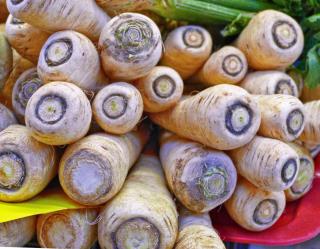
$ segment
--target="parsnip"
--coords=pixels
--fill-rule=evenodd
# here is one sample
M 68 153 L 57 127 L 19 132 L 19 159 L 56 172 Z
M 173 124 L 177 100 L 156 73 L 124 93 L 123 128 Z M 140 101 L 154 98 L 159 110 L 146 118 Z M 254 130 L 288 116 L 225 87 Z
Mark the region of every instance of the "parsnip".
M 161 113 L 150 114 L 151 119 L 157 124 L 181 136 L 201 143 L 212 148 L 223 150 L 228 150 L 240 147 L 246 144 L 254 137 L 260 125 L 261 117 L 258 105 L 251 95 L 241 88 L 233 85 L 218 85 L 209 88 L 193 96 L 179 102 L 176 106 L 169 110 Z
M 111 79 L 127 81 L 134 80 L 144 76 L 159 62 L 162 52 L 162 43 L 160 31 L 156 24 L 149 18 L 143 15 L 134 13 L 124 13 L 112 18 L 104 28 L 99 39 L 99 47 L 101 51 L 101 56 L 103 68 L 105 72 Z
M 0 33 L 0 92 L 3 88 L 5 83 L 9 76 L 12 69 L 13 63 L 13 57 L 12 50 L 6 38 L 3 33 Z
M 318 100 L 320 99 L 320 86 L 313 88 L 309 88 L 308 86 L 304 86 L 302 91 L 302 95 L 301 98 L 303 102 L 309 102 L 313 101 Z
M 252 231 L 261 231 L 266 229 L 272 226 L 279 218 L 282 214 L 284 210 L 285 206 L 285 195 L 283 191 L 277 192 L 271 192 L 262 190 L 256 187 L 244 179 L 240 178 L 237 184 L 236 190 L 232 196 L 225 204 L 227 210 L 232 219 L 245 229 Z
M 30 199 L 42 191 L 56 174 L 57 172 L 57 157 L 56 152 L 53 146 L 43 144 L 34 139 L 26 127 L 18 125 L 13 125 L 0 132 L 0 201 L 11 202 L 21 202 Z
M 147 112 L 161 112 L 166 110 L 176 105 L 182 96 L 184 84 L 179 74 L 173 69 L 169 67 L 161 66 L 157 66 L 152 69 L 146 76 L 141 78 L 137 80 L 136 85 L 139 90 L 141 94 L 143 99 L 144 109 Z
M 7 18 L 9 14 L 6 4 L 6 0 L 0 0 L 0 23 L 5 22 L 5 21 Z
M 230 151 L 229 155 L 231 156 L 239 174 L 244 177 L 257 187 L 263 190 L 272 191 L 281 191 L 287 189 L 292 186 L 297 176 L 299 168 L 299 157 L 295 150 L 285 143 L 278 140 L 256 136 L 250 143 L 240 148 Z
M 276 71 L 258 71 L 256 72 L 252 72 L 247 75 L 241 83 L 240 86 L 247 90 L 249 93 L 254 94 L 266 95 L 277 94 L 282 94 L 291 95 L 297 97 L 299 95 L 297 86 L 294 80 L 288 75 L 282 72 Z
M 314 158 L 319 154 L 320 150 L 320 144 L 316 144 L 305 142 L 303 142 L 299 140 L 296 140 L 298 141 L 294 141 L 298 144 L 302 146 L 308 150 L 312 157 L 313 158 Z
M 302 95 L 304 87 L 304 79 L 303 74 L 302 74 L 295 69 L 288 69 L 286 73 L 291 77 L 296 84 L 298 92 L 298 97 L 300 98 Z
M 203 249 L 207 248 L 214 249 L 225 249 L 224 244 L 219 236 L 212 226 L 210 217 L 208 213 L 198 214 L 193 213 L 182 207 L 179 210 L 179 232 L 175 247 L 175 249 Z
M 253 17 L 247 26 L 242 32 L 238 38 L 235 44 L 239 49 L 243 51 L 247 58 L 250 67 L 257 70 L 267 70 L 285 68 L 294 63 L 298 58 L 302 52 L 304 44 L 304 36 L 301 28 L 295 20 L 289 16 L 281 12 L 273 10 L 265 10 Z
M 0 247 L 22 247 L 26 244 L 34 237 L 36 230 L 36 216 L 30 216 L 32 217 L 28 217 L 11 221 L 3 223 L 0 223 Z
M 212 40 L 211 36 L 207 30 L 202 27 L 193 25 L 189 25 L 185 26 L 182 26 L 175 29 L 169 33 L 164 43 L 164 53 L 160 63 L 165 66 L 171 67 L 179 73 L 182 79 L 186 79 L 196 73 L 200 68 L 207 60 L 210 56 L 212 48 Z
M 305 127 L 300 137 L 299 138 L 301 141 L 310 143 L 315 144 L 320 144 L 320 100 L 316 100 L 314 101 L 308 102 L 304 104 L 305 110 Z
M 36 64 L 38 60 L 41 49 L 48 38 L 49 38 L 50 34 L 41 30 L 10 15 L 6 22 L 6 36 L 11 46 L 22 56 L 27 59 Z
M 130 131 L 137 125 L 141 118 L 143 113 L 143 101 L 140 92 L 133 86 L 127 83 L 121 82 L 117 82 L 119 83 L 114 83 L 107 86 L 98 92 L 92 104 L 93 115 L 97 123 L 107 132 L 115 134 L 124 134 Z
M 41 51 L 38 64 L 38 72 L 41 79 L 46 83 L 54 81 L 60 81 L 71 82 L 85 90 L 97 91 L 99 87 L 99 80 L 104 77 L 100 64 L 99 55 L 93 43 L 86 37 L 80 33 L 68 30 L 70 31 L 63 31 L 52 34 L 44 45 Z
M 244 78 L 246 74 L 248 69 L 248 65 L 247 60 L 244 54 L 238 49 L 234 47 L 230 46 L 225 46 L 220 49 L 211 55 L 209 59 L 205 63 L 195 76 L 190 81 L 197 83 L 201 83 L 209 85 L 226 84 L 235 84 L 240 82 Z
M 60 162 L 59 175 L 60 182 L 66 194 L 72 199 L 84 205 L 97 205 L 105 203 L 117 194 L 121 188 L 124 182 L 129 170 L 137 159 L 147 139 L 146 131 L 142 130 L 136 132 L 132 132 L 119 136 L 111 135 L 104 133 L 99 133 L 88 136 L 69 146 L 66 150 Z
M 98 226 L 98 235 L 99 243 L 102 248 L 137 248 L 160 249 L 166 249 L 173 248 L 176 238 L 178 230 L 178 216 L 175 204 L 167 188 L 159 160 L 155 156 L 149 155 L 142 155 L 130 174 L 119 194 L 106 205 L 101 214 L 102 219 Z
M 91 247 L 97 239 L 97 225 L 91 223 L 96 220 L 98 215 L 98 209 L 80 209 L 78 210 L 70 210 L 60 211 L 52 213 L 40 215 L 37 222 L 37 232 L 38 242 L 42 248 L 62 248 L 85 249 L 91 248 Z
M 277 94 L 275 95 L 255 95 L 254 97 L 259 104 L 259 107 L 261 111 L 261 124 L 258 133 L 263 136 L 278 139 L 287 142 L 293 141 L 297 139 L 303 131 L 305 123 L 305 117 L 304 104 L 297 98 L 292 96 Z
M 10 109 L 9 109 L 5 106 L 0 103 L 0 132 L 10 126 L 10 125 L 17 124 L 17 121 L 14 115 L 11 111 Z
M 232 161 L 225 153 L 205 148 L 200 144 L 180 138 L 172 134 L 164 134 L 161 139 L 160 156 L 161 161 L 165 174 L 170 189 L 184 206 L 193 211 L 198 213 L 203 212 L 207 212 L 218 206 L 227 200 L 232 194 L 235 188 L 237 179 L 237 173 Z
M 84 34 L 91 39 L 95 41 L 99 39 L 99 36 L 104 26 L 110 19 L 108 15 L 96 5 L 95 0 L 57 0 L 53 1 L 39 0 L 35 1 L 31 0 L 7 0 L 7 6 L 10 12 L 13 16 L 42 30 L 49 32 L 55 32 L 63 30 L 74 30 Z
M 92 117 L 92 113 L 90 103 L 83 91 L 75 85 L 67 82 L 53 82 L 43 86 L 34 93 L 29 100 L 25 112 L 25 121 L 33 136 L 38 140 L 44 143 L 52 145 L 60 145 L 69 144 L 74 142 L 85 136 L 89 129 Z
M 22 74 L 21 74 L 14 85 L 12 95 L 12 104 L 14 111 L 18 117 L 19 119 L 24 121 L 25 111 L 28 102 L 31 97 L 43 84 L 43 83 L 40 79 L 37 72 L 37 68 L 31 68 L 26 71 Z
M 293 185 L 288 189 L 285 192 L 286 197 L 287 201 L 293 201 L 300 198 L 308 192 L 311 188 L 314 175 L 314 163 L 311 155 L 308 151 L 308 150 L 299 145 L 294 143 L 290 143 L 289 146 L 293 148 L 297 153 L 299 156 L 300 165 L 297 178 L 296 179 Z

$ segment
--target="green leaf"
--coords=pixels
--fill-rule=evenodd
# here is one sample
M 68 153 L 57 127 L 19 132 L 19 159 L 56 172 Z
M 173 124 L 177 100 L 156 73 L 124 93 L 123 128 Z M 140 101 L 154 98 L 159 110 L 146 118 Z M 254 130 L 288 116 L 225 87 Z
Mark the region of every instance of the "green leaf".
M 305 84 L 310 88 L 314 88 L 320 85 L 320 44 L 316 44 L 311 50 L 310 49 L 307 55 L 306 62 L 305 80 Z
M 305 29 L 312 29 L 310 30 L 320 31 L 320 13 L 313 15 L 307 18 L 302 21 L 301 26 Z

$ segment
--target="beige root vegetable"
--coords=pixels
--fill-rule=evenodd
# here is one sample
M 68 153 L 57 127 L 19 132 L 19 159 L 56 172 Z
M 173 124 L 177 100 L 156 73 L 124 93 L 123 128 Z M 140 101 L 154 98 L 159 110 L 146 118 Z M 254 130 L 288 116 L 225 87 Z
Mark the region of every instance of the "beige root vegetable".
M 255 95 L 254 97 L 259 104 L 259 107 L 261 111 L 261 124 L 258 133 L 263 136 L 278 139 L 287 142 L 293 141 L 298 138 L 303 131 L 305 123 L 305 118 L 304 104 L 297 98 L 292 96 L 277 94 L 275 95 Z
M 58 0 L 52 1 L 40 0 L 36 1 L 30 0 L 7 0 L 7 6 L 10 12 L 13 16 L 42 30 L 49 32 L 55 32 L 63 30 L 74 30 L 82 33 L 93 40 L 98 40 L 101 32 L 104 26 L 110 19 L 106 13 L 98 7 L 94 0 Z
M 247 58 L 250 67 L 257 70 L 267 70 L 285 68 L 294 63 L 298 58 L 302 52 L 304 44 L 304 37 L 300 26 L 293 18 L 281 12 L 273 10 L 265 10 L 253 17 L 247 26 L 240 35 L 235 44 L 239 49 L 243 51 Z
M 28 217 L 11 221 L 3 223 L 0 223 L 0 247 L 22 247 L 26 244 L 34 237 L 36 230 L 36 216 L 30 216 L 32 217 Z
M 50 35 L 50 34 L 41 30 L 10 15 L 6 22 L 6 36 L 10 44 L 20 55 L 34 63 L 38 62 L 39 55 L 42 47 Z
M 41 79 L 46 83 L 54 81 L 62 81 L 71 82 L 77 85 L 84 90 L 97 90 L 98 86 L 97 85 L 98 80 L 103 74 L 100 65 L 99 55 L 93 43 L 86 37 L 80 33 L 73 31 L 62 31 L 52 34 L 44 45 L 41 51 L 38 64 L 38 72 Z
M 289 69 L 286 73 L 291 77 L 296 84 L 298 92 L 298 97 L 300 98 L 303 92 L 304 86 L 304 78 L 302 74 L 296 70 L 294 69 Z
M 308 150 L 312 157 L 313 158 L 314 158 L 319 154 L 320 150 L 320 144 L 315 144 L 307 142 L 304 142 L 297 140 L 294 142 L 297 143 L 299 145 L 303 146 L 304 148 Z
M 130 131 L 137 125 L 141 118 L 143 113 L 143 101 L 140 92 L 133 86 L 127 83 L 121 82 L 117 82 L 109 85 L 99 91 L 94 100 L 92 106 L 93 115 L 97 123 L 107 132 L 115 134 L 124 134 Z
M 240 86 L 247 90 L 249 93 L 254 94 L 266 95 L 277 94 L 282 94 L 291 95 L 297 97 L 299 95 L 297 86 L 294 80 L 288 75 L 282 72 L 276 71 L 258 71 L 256 72 L 252 72 L 247 75 L 241 83 Z
M 283 212 L 286 204 L 285 195 L 283 191 L 277 192 L 271 192 L 262 190 L 256 187 L 241 177 L 238 181 L 236 189 L 232 197 L 224 204 L 227 210 L 232 219 L 245 229 L 252 231 L 261 231 L 266 229 L 272 226 L 279 218 Z
M 40 79 L 37 72 L 37 68 L 31 68 L 23 73 L 17 80 L 13 88 L 12 97 L 12 104 L 14 111 L 20 120 L 24 120 L 25 112 L 26 107 L 28 102 L 31 97 L 43 84 L 43 83 Z
M 38 242 L 42 248 L 62 248 L 85 249 L 91 248 L 91 247 L 97 239 L 97 225 L 93 223 L 97 218 L 98 214 L 98 209 L 81 209 L 77 210 L 70 210 L 60 211 L 48 214 L 40 215 L 37 222 L 37 234 Z
M 151 119 L 157 124 L 183 137 L 196 141 L 213 148 L 223 150 L 228 150 L 240 147 L 249 142 L 255 135 L 260 126 L 261 117 L 258 105 L 251 95 L 241 88 L 233 85 L 219 85 L 209 88 L 193 96 L 179 102 L 176 106 L 169 110 L 164 112 L 154 114 L 150 114 Z
M 44 143 L 52 145 L 60 145 L 69 144 L 74 142 L 85 136 L 89 129 L 92 116 L 91 106 L 89 100 L 80 88 L 73 84 L 65 82 L 53 82 L 43 86 L 34 93 L 29 100 L 25 112 L 25 121 L 33 136 L 38 140 Z
M 256 136 L 250 143 L 240 148 L 231 151 L 229 155 L 231 156 L 239 174 L 244 177 L 257 187 L 269 191 L 281 191 L 289 188 L 294 182 L 297 176 L 299 168 L 299 157 L 295 150 L 285 143 L 275 139 L 267 138 Z
M 127 81 L 134 80 L 144 76 L 159 62 L 162 52 L 162 41 L 159 29 L 155 23 L 149 18 L 143 15 L 134 13 L 124 13 L 113 18 L 104 28 L 101 34 L 99 42 L 99 46 L 101 53 L 102 64 L 105 72 L 111 79 Z
M 84 205 L 96 205 L 103 204 L 117 194 L 121 188 L 124 182 L 129 170 L 137 159 L 147 139 L 146 131 L 141 130 L 137 132 L 131 132 L 121 136 L 111 135 L 104 133 L 99 133 L 88 136 L 81 140 L 69 146 L 66 150 L 60 162 L 59 175 L 60 182 L 66 194 L 72 199 Z
M 308 150 L 303 147 L 299 145 L 294 143 L 290 143 L 289 146 L 293 148 L 297 153 L 299 155 L 300 165 L 297 178 L 296 179 L 294 183 L 289 189 L 285 190 L 285 193 L 287 201 L 294 201 L 294 200 L 298 199 L 307 193 L 311 188 L 314 175 L 314 163 L 311 155 L 308 151 Z
M 161 137 L 160 157 L 167 181 L 170 189 L 184 206 L 193 211 L 198 213 L 203 212 L 207 212 L 218 206 L 227 200 L 232 194 L 235 188 L 237 177 L 237 173 L 232 161 L 225 153 L 205 148 L 200 144 L 187 140 L 183 139 L 171 134 L 166 134 Z
M 102 248 L 117 248 L 121 249 L 132 248 L 165 249 L 173 248 L 178 231 L 178 216 L 175 204 L 170 193 L 167 189 L 164 177 L 159 160 L 154 155 L 142 155 L 130 174 L 119 194 L 106 205 L 101 214 L 102 219 L 98 226 L 98 237 L 99 243 Z
M 201 83 L 209 85 L 226 84 L 235 84 L 239 82 L 244 78 L 246 74 L 248 69 L 248 65 L 247 60 L 244 54 L 238 49 L 234 47 L 230 46 L 225 46 L 220 49 L 214 53 L 210 57 L 199 71 L 190 81 L 197 83 Z
M 176 70 L 180 75 L 182 79 L 186 79 L 195 74 L 206 61 L 210 56 L 212 48 L 212 40 L 211 36 L 207 30 L 199 26 L 189 25 L 185 26 L 179 27 L 169 33 L 164 43 L 164 48 L 165 48 L 163 56 L 161 60 L 161 64 L 172 68 Z
M 12 69 L 13 63 L 13 57 L 12 50 L 6 38 L 3 33 L 0 33 L 0 90 L 2 90 L 6 81 L 8 78 Z
M 225 249 L 224 244 L 219 236 L 212 226 L 210 217 L 208 213 L 198 214 L 193 213 L 186 209 L 182 207 L 179 210 L 179 232 L 175 247 L 175 249 L 206 249 L 204 248 L 211 249 Z
M 15 124 L 17 124 L 17 121 L 14 115 L 11 111 L 10 109 L 9 109 L 5 106 L 0 103 L 0 132 L 5 129 L 9 126 Z
M 5 22 L 5 21 L 7 18 L 9 14 L 6 4 L 6 0 L 0 0 L 0 23 Z
M 304 104 L 305 110 L 305 126 L 303 131 L 300 137 L 299 138 L 301 141 L 313 144 L 320 144 L 320 100 L 318 100 L 314 101 L 308 102 Z
M 54 147 L 43 144 L 34 139 L 26 127 L 18 125 L 13 125 L 0 132 L 0 201 L 11 202 L 21 202 L 30 199 L 42 191 L 56 174 L 57 172 L 57 155 Z
M 320 86 L 313 88 L 309 88 L 308 86 L 304 86 L 302 91 L 302 95 L 301 98 L 303 102 L 308 102 L 320 99 Z
M 184 84 L 179 74 L 173 69 L 169 67 L 161 66 L 157 66 L 152 69 L 146 76 L 141 78 L 136 82 L 136 86 L 139 90 L 141 94 L 143 99 L 144 109 L 147 112 L 161 112 L 166 110 L 176 105 L 182 96 Z

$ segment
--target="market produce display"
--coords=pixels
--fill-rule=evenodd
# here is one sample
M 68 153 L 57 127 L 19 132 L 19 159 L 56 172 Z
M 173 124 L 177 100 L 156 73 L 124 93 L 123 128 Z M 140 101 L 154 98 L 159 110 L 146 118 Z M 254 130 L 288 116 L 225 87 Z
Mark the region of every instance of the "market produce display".
M 319 1 L 281 0 L 183 0 L 179 1 L 141 0 L 54 0 L 0 0 L 0 203 L 21 204 L 51 190 L 63 193 L 58 199 L 70 201 L 65 208 L 33 210 L 32 215 L 19 216 L 0 224 L 0 246 L 26 246 L 31 240 L 34 245 L 45 248 L 110 249 L 226 249 L 210 217 L 210 211 L 223 208 L 239 228 L 255 233 L 262 233 L 273 226 L 285 212 L 287 202 L 292 203 L 308 194 L 312 188 L 316 169 L 313 159 L 320 150 L 320 15 Z M 26 203 L 26 209 L 35 207 Z

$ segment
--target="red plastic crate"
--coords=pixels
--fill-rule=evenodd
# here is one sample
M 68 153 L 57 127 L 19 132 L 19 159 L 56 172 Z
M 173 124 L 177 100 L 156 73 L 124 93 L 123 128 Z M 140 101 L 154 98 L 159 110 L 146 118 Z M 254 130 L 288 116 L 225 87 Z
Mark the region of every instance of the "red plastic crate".
M 320 234 L 320 217 L 319 219 L 320 211 L 320 155 L 318 155 L 315 161 L 316 171 L 313 186 L 309 193 L 299 200 L 287 204 L 286 208 L 283 214 L 274 226 L 262 232 L 251 232 L 242 228 L 231 219 L 223 207 L 218 208 L 211 213 L 213 224 L 215 228 L 219 233 L 221 237 L 224 241 L 249 244 L 271 245 L 276 246 L 297 244 L 311 239 Z

